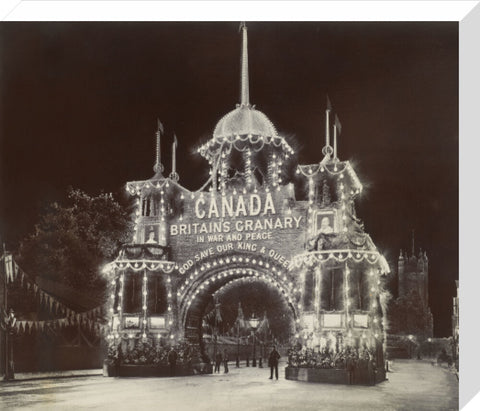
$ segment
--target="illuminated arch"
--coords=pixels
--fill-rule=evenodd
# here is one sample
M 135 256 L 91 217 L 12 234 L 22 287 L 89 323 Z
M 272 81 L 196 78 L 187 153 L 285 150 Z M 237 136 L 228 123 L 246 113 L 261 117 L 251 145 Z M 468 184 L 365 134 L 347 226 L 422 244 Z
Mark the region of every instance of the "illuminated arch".
M 185 274 L 185 278 L 178 289 L 177 293 L 179 326 L 184 330 L 187 324 L 187 319 L 192 310 L 199 310 L 206 299 L 228 284 L 236 280 L 248 278 L 254 279 L 276 288 L 291 310 L 296 323 L 298 323 L 301 310 L 299 303 L 301 293 L 301 289 L 296 280 L 288 270 L 265 256 L 256 254 L 235 253 L 205 260 L 198 266 L 193 267 Z

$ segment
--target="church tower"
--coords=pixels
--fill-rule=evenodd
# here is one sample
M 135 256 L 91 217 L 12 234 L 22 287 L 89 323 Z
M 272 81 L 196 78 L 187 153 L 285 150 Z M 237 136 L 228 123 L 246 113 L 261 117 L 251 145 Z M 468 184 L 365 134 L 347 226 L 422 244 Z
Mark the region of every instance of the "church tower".
M 420 333 L 428 336 L 432 336 L 433 330 L 433 319 L 429 305 L 429 295 L 428 291 L 429 273 L 428 258 L 426 252 L 420 249 L 416 256 L 414 238 L 412 234 L 412 246 L 410 255 L 400 249 L 397 267 L 398 293 L 396 298 L 393 302 L 392 308 L 389 312 L 390 330 L 393 334 L 416 334 Z M 424 313 L 422 319 L 417 318 L 419 310 Z M 416 307 L 412 311 L 412 303 Z
M 416 290 L 423 303 L 427 308 L 429 304 L 428 283 L 429 278 L 428 271 L 428 258 L 426 252 L 420 249 L 417 256 L 415 256 L 414 243 L 412 239 L 412 251 L 410 257 L 400 249 L 397 268 L 398 278 L 398 297 L 405 297 L 411 290 Z

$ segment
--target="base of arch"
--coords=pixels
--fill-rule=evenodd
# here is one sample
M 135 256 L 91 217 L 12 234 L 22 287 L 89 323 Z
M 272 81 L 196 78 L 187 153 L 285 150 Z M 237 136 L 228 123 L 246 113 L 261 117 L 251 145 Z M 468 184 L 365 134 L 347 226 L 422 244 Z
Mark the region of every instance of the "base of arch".
M 290 380 L 320 383 L 325 383 L 351 385 L 374 385 L 383 381 L 386 379 L 385 371 L 382 370 L 371 373 L 365 372 L 353 372 L 352 375 L 345 369 L 325 369 L 315 368 L 293 367 L 287 366 L 285 369 L 285 379 Z
M 173 377 L 170 373 L 170 367 L 167 365 L 156 366 L 158 365 L 127 365 L 123 364 L 118 366 L 108 367 L 104 366 L 104 376 L 113 377 Z M 200 363 L 190 367 L 177 366 L 175 370 L 175 377 L 207 374 L 211 374 L 213 370 L 212 364 Z

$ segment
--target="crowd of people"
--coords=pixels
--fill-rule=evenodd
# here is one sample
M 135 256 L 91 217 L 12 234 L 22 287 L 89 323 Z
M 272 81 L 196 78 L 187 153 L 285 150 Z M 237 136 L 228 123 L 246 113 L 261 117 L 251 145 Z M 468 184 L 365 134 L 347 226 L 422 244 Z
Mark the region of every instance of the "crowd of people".
M 375 356 L 367 347 L 359 348 L 346 347 L 340 350 L 333 350 L 326 347 L 316 350 L 298 345 L 288 350 L 288 366 L 298 368 L 331 369 L 343 369 L 349 372 L 350 383 L 361 380 L 370 381 L 377 370 Z M 197 346 L 186 343 L 181 343 L 174 346 L 166 346 L 139 341 L 133 346 L 116 347 L 112 346 L 109 351 L 109 357 L 119 364 L 144 365 L 168 365 L 170 369 L 170 375 L 175 375 L 176 366 L 186 366 L 195 367 L 197 363 L 206 365 L 210 363 L 210 359 L 202 357 Z M 220 373 L 223 364 L 223 373 L 229 373 L 229 360 L 228 353 L 225 349 L 216 353 L 213 360 L 214 373 Z M 278 364 L 280 355 L 274 346 L 268 358 L 268 365 L 270 369 L 270 379 L 278 378 Z M 205 368 L 202 372 L 208 372 Z
M 288 350 L 288 367 L 322 369 L 335 369 L 346 370 L 348 373 L 348 384 L 354 384 L 358 383 L 365 384 L 374 384 L 377 371 L 377 366 L 375 357 L 371 351 L 367 348 L 358 348 L 346 347 L 345 349 L 334 351 L 325 347 L 321 350 L 317 350 L 296 346 Z
M 291 367 L 316 368 L 329 369 L 346 369 L 350 371 L 362 371 L 364 370 L 372 372 L 376 371 L 376 365 L 373 353 L 367 348 L 354 348 L 348 347 L 336 352 L 325 347 L 321 350 L 317 350 L 300 347 L 294 347 L 288 350 L 288 365 Z
M 198 348 L 194 345 L 183 342 L 177 344 L 173 346 L 169 345 L 163 345 L 159 343 L 153 343 L 148 340 L 147 341 L 137 340 L 134 344 L 124 343 L 117 345 L 112 345 L 109 347 L 108 358 L 113 361 L 119 364 L 134 365 L 171 365 L 173 357 L 176 364 L 187 366 L 193 363 L 200 355 Z M 176 354 L 171 353 L 172 349 Z

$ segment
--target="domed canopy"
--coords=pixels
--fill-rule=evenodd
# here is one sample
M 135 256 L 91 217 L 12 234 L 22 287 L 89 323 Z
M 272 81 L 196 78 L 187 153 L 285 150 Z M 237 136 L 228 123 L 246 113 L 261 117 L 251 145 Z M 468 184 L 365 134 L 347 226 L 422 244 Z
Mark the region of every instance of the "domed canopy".
M 256 152 L 262 150 L 265 145 L 271 145 L 273 149 L 278 149 L 285 152 L 287 156 L 293 154 L 293 150 L 284 139 L 283 137 L 279 136 L 273 124 L 264 113 L 257 110 L 249 102 L 248 54 L 247 47 L 247 29 L 243 22 L 241 26 L 243 40 L 241 66 L 241 103 L 234 109 L 221 118 L 214 130 L 212 139 L 198 148 L 198 152 L 210 161 L 222 152 L 224 147 L 229 152 L 233 148 L 243 153 L 247 149 L 252 149 Z
M 293 154 L 293 150 L 285 140 L 284 138 L 278 135 L 274 125 L 265 114 L 255 109 L 249 105 L 241 105 L 234 110 L 226 114 L 217 124 L 213 134 L 213 138 L 199 148 L 198 151 L 201 155 L 210 160 L 221 151 L 222 146 L 229 150 L 233 148 L 239 151 L 243 151 L 248 147 L 257 152 L 263 149 L 264 145 L 270 145 L 274 148 L 282 150 L 288 154 Z
M 229 137 L 233 135 L 253 135 L 267 137 L 277 137 L 277 133 L 273 124 L 267 117 L 266 115 L 250 106 L 241 105 L 234 110 L 226 114 L 216 125 L 213 135 L 214 139 L 221 140 Z

